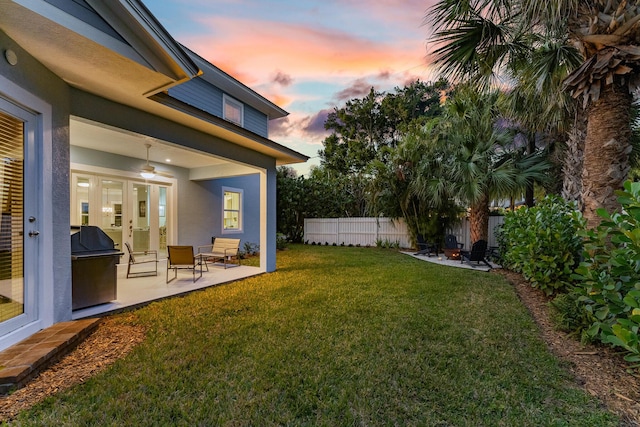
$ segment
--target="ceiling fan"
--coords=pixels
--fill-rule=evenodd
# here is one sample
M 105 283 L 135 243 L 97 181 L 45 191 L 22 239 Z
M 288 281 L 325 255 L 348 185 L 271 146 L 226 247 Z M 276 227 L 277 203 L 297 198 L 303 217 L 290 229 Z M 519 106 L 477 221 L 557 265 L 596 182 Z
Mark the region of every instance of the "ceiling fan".
M 173 176 L 165 172 L 155 170 L 155 167 L 149 164 L 149 151 L 152 144 L 145 144 L 146 148 L 146 163 L 140 170 L 140 174 L 143 178 L 148 179 L 153 179 L 156 175 L 165 177 L 172 178 Z

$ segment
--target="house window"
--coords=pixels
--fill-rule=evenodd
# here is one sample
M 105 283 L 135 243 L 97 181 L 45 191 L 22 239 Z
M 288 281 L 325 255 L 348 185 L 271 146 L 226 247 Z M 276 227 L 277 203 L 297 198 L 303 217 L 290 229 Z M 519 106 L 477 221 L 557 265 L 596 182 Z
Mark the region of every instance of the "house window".
M 230 97 L 223 95 L 223 118 L 240 126 L 243 126 L 243 104 L 240 102 Z
M 238 232 L 242 231 L 242 202 L 243 194 L 242 190 L 227 188 L 223 188 L 223 232 Z

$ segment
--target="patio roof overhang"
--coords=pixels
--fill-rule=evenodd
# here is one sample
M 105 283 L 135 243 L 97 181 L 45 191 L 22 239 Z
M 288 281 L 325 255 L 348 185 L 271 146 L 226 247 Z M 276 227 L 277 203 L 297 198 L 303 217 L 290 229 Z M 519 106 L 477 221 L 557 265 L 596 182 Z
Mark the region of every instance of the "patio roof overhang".
M 199 62 L 207 63 L 192 52 L 186 52 L 164 29 L 142 3 L 136 0 L 87 1 L 104 20 L 118 33 L 118 37 L 97 28 L 46 1 L 20 0 L 0 0 L 0 29 L 49 69 L 74 88 L 182 125 L 275 159 L 277 165 L 306 162 L 308 157 L 268 139 L 181 103 L 165 94 L 169 88 L 202 74 Z M 250 101 L 271 118 L 286 116 L 286 112 L 220 71 L 219 74 L 208 76 L 219 84 L 227 78 L 228 91 L 246 102 Z M 130 156 L 145 159 L 144 141 L 136 139 L 141 149 L 130 150 Z M 110 144 L 101 147 L 101 151 L 110 152 Z M 73 137 L 71 145 L 78 141 Z
M 76 16 L 69 10 L 64 10 L 47 1 L 0 0 L 0 29 L 49 69 L 73 87 L 106 97 L 112 100 L 129 105 L 200 74 L 197 66 L 140 2 L 131 0 L 89 1 L 98 13 L 115 32 L 109 33 Z

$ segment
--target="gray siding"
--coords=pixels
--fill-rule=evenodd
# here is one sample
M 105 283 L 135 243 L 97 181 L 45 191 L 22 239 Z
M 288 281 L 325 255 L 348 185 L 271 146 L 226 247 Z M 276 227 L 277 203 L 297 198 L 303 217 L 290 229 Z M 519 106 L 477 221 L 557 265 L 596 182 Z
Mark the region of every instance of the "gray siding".
M 74 0 L 70 1 L 66 0 L 44 0 L 48 3 L 58 8 L 80 20 L 92 26 L 124 43 L 128 43 L 84 0 Z
M 213 203 L 213 209 L 210 214 L 209 223 L 212 237 L 220 237 L 241 238 L 241 249 L 245 243 L 260 244 L 260 178 L 258 174 L 245 176 L 221 179 L 204 182 L 202 184 L 210 194 L 211 199 Z M 242 225 L 242 233 L 222 234 L 222 187 L 229 187 L 243 190 L 243 199 L 242 212 L 243 216 Z
M 45 256 L 52 256 L 53 271 L 52 275 L 54 306 L 54 322 L 70 320 L 72 315 L 71 302 L 71 276 L 70 245 L 58 242 L 69 242 L 69 208 L 70 204 L 69 191 L 69 116 L 70 94 L 68 86 L 24 50 L 4 33 L 0 30 L 0 50 L 13 49 L 20 59 L 18 65 L 12 67 L 4 60 L 0 61 L 0 75 L 1 75 L 52 106 L 52 135 L 51 160 L 53 167 L 51 174 L 52 203 L 51 210 L 56 213 L 52 219 L 53 242 L 57 242 L 53 254 L 46 252 Z M 4 91 L 0 86 L 0 94 Z M 48 168 L 52 165 L 44 165 Z
M 223 91 L 212 85 L 200 78 L 196 78 L 189 81 L 169 89 L 169 95 L 187 104 L 220 118 L 223 118 Z M 244 128 L 260 136 L 268 138 L 268 119 L 265 114 L 244 103 Z M 239 102 L 236 98 L 231 97 Z
M 169 89 L 169 95 L 185 103 L 215 116 L 222 118 L 223 116 L 222 111 L 223 95 L 222 91 L 199 78 L 196 78 Z
M 263 137 L 268 138 L 268 119 L 266 115 L 249 106 L 245 104 L 244 111 L 244 127 L 248 130 L 257 134 Z

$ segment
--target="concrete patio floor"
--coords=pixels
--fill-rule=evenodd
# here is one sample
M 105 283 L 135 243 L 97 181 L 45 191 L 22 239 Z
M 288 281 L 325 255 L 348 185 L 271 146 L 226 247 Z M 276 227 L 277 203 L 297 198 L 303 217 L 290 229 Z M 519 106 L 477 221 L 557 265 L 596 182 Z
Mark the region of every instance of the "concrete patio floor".
M 402 253 L 413 257 L 420 260 L 430 262 L 436 264 L 452 267 L 459 268 L 463 268 L 487 272 L 495 268 L 501 268 L 501 266 L 497 264 L 490 262 L 493 268 L 490 268 L 483 263 L 477 264 L 476 262 L 470 263 L 466 261 L 462 262 L 458 260 L 447 259 L 442 253 L 437 256 L 417 255 L 416 256 L 415 251 L 402 251 Z
M 126 278 L 127 264 L 118 265 L 117 286 L 117 300 L 106 303 L 73 311 L 73 320 L 107 314 L 124 309 L 142 305 L 149 302 L 189 292 L 262 274 L 261 268 L 246 266 L 229 267 L 225 269 L 221 264 L 209 264 L 209 271 L 204 270 L 201 278 L 194 283 L 192 273 L 182 270 L 178 271 L 177 279 L 166 284 L 166 260 L 160 260 L 158 264 L 158 276 Z M 169 274 L 173 278 L 173 270 Z

